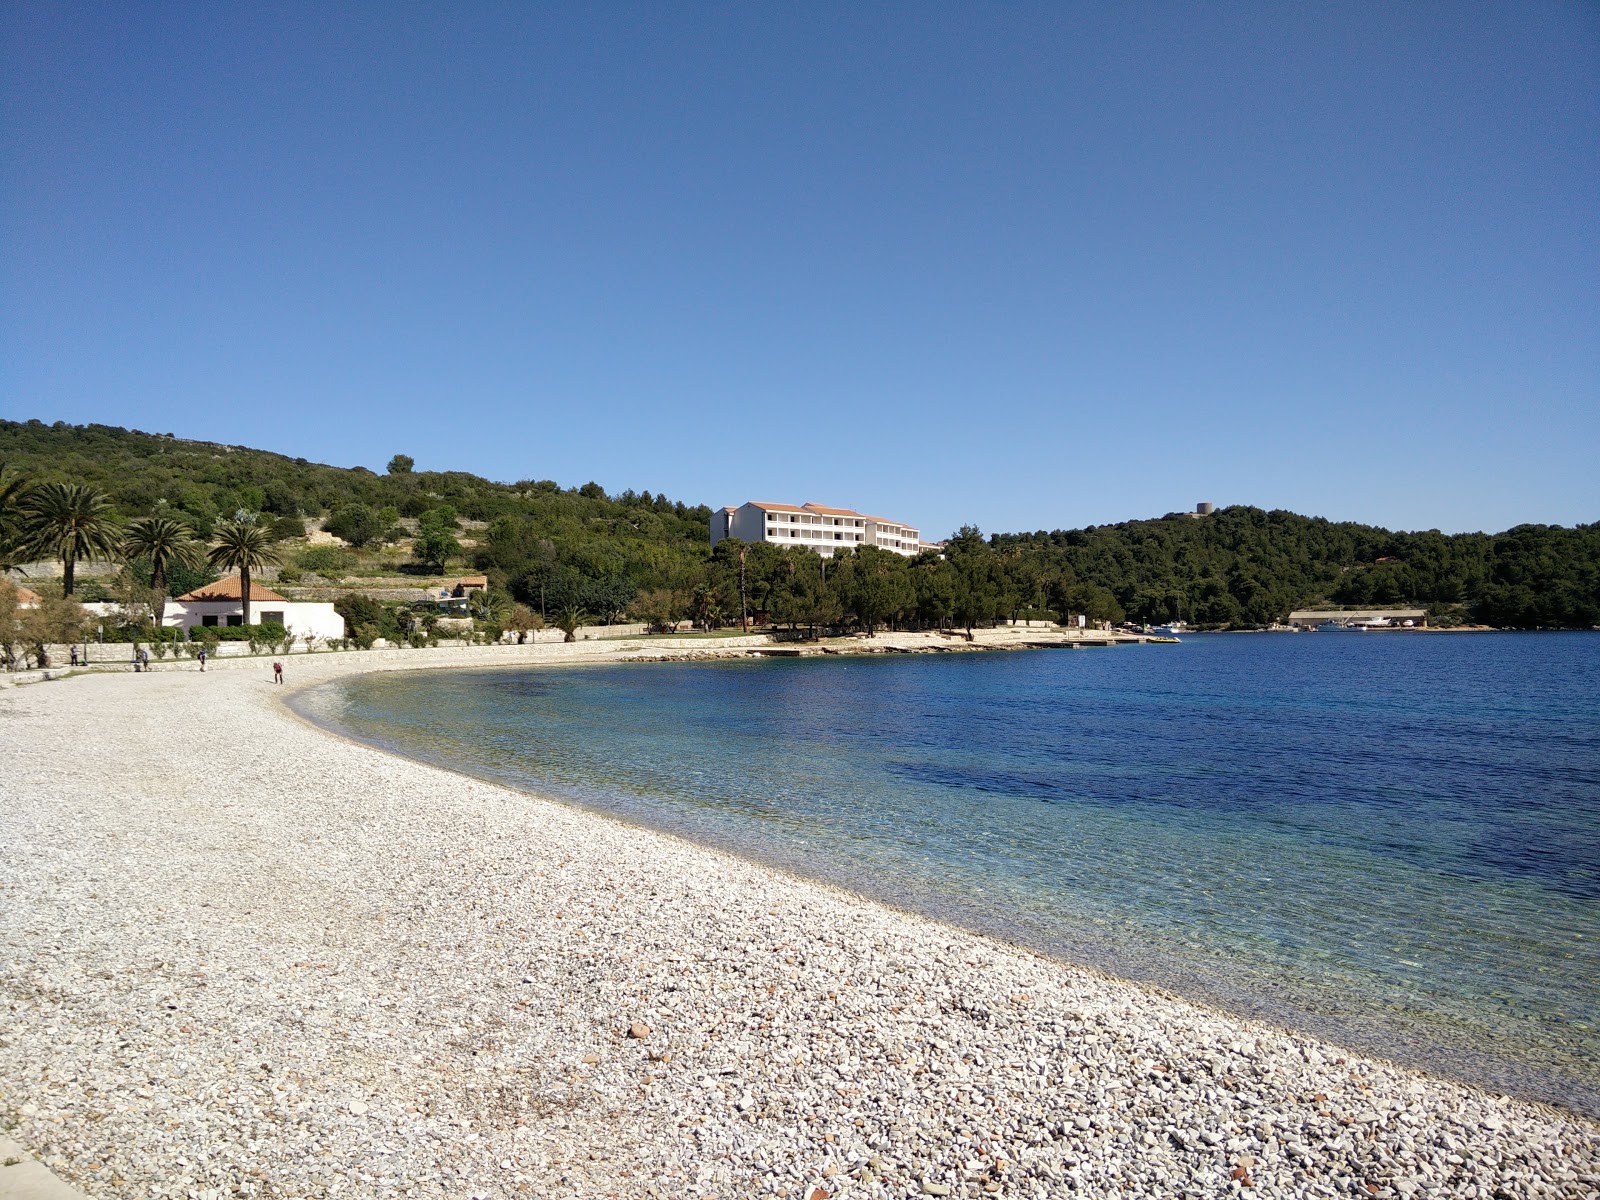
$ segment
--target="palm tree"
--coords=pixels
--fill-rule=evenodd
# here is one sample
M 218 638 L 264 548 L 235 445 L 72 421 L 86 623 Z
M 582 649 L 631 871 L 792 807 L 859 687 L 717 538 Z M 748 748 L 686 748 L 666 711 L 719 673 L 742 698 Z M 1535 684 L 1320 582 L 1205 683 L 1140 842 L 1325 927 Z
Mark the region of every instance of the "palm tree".
M 569 605 L 561 610 L 558 614 L 556 624 L 564 633 L 564 642 L 574 642 L 576 638 L 576 631 L 582 626 L 585 615 L 580 608 L 574 605 Z
M 130 524 L 121 545 L 125 559 L 144 558 L 150 560 L 152 571 L 152 586 L 157 591 L 155 618 L 157 628 L 162 627 L 167 596 L 167 575 L 170 568 L 176 565 L 196 570 L 204 560 L 204 551 L 189 525 L 179 517 L 163 514 L 136 518 Z
M 17 544 L 21 528 L 21 503 L 32 486 L 25 478 L 10 473 L 6 465 L 0 462 L 0 571 L 8 570 L 13 564 L 10 553 Z
M 97 556 L 107 559 L 114 557 L 118 549 L 119 531 L 110 518 L 110 503 L 103 494 L 88 486 L 77 483 L 51 482 L 35 486 L 23 496 L 19 506 L 23 528 L 18 551 L 23 556 L 47 556 L 60 559 L 64 566 L 63 595 L 70 596 L 74 591 L 76 561 Z
M 237 571 L 240 576 L 244 626 L 250 625 L 250 577 L 252 571 L 278 563 L 279 557 L 273 546 L 273 539 L 267 527 L 257 523 L 257 514 L 240 511 L 232 518 L 218 523 L 214 530 L 214 539 L 207 557 L 210 565 L 215 569 Z

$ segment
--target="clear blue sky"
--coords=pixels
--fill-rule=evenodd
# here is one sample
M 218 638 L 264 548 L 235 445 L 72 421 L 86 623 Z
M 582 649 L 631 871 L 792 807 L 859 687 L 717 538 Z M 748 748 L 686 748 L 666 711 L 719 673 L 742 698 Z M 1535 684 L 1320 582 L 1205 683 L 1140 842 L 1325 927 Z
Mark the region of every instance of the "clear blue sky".
M 404 5 L 28 4 L 5 5 L 0 83 L 0 415 L 132 426 L 379 469 L 398 451 L 428 468 L 659 491 L 696 503 L 816 499 L 911 521 L 940 537 L 965 521 L 993 530 L 1069 527 L 1158 514 L 1208 499 L 1447 532 L 1600 518 L 1600 4 L 1559 4 Z

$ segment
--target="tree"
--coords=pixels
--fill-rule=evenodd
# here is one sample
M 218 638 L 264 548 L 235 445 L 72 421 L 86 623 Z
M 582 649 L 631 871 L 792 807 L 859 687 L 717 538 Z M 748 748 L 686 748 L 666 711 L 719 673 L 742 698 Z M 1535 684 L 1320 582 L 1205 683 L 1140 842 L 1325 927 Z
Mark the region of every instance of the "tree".
M 424 511 L 418 519 L 418 531 L 427 532 L 439 531 L 454 534 L 458 527 L 459 514 L 453 505 L 446 504 Z
M 112 595 L 121 613 L 121 624 L 125 627 L 138 629 L 162 627 L 160 614 L 164 612 L 165 593 L 153 586 L 147 586 L 131 568 L 125 567 L 113 580 Z
M 584 615 L 581 609 L 574 605 L 570 605 L 559 611 L 556 624 L 564 633 L 564 642 L 574 642 L 576 638 L 576 631 L 583 625 Z
M 468 599 L 469 612 L 474 618 L 498 624 L 504 622 L 514 606 L 510 597 L 506 592 L 492 588 L 484 588 L 473 592 Z
M 611 624 L 622 611 L 632 603 L 637 592 L 635 585 L 624 577 L 606 577 L 585 582 L 581 590 L 581 606 L 598 614 L 606 625 Z
M 386 616 L 384 606 L 377 600 L 370 596 L 359 593 L 345 593 L 334 604 L 335 610 L 345 621 L 347 629 L 353 633 L 359 627 L 381 628 Z
M 413 541 L 412 555 L 420 563 L 437 572 L 442 572 L 451 557 L 458 556 L 463 552 L 459 542 L 452 534 L 441 529 L 430 529 L 420 533 Z
M 640 593 L 633 602 L 632 611 L 652 632 L 673 632 L 682 606 L 681 597 L 670 588 L 657 588 Z
M 163 625 L 169 573 L 174 566 L 196 569 L 205 561 L 204 549 L 194 537 L 191 527 L 181 518 L 165 514 L 137 518 L 130 523 L 122 541 L 122 552 L 126 560 L 142 559 L 148 561 L 151 571 L 151 586 L 158 594 L 155 604 L 154 623 L 158 629 Z
M 582 606 L 581 590 L 584 583 L 582 576 L 572 568 L 541 556 L 528 571 L 512 582 L 513 594 L 531 605 L 537 604 L 541 618 L 567 607 Z
M 906 575 L 906 560 L 898 554 L 872 546 L 862 546 L 840 564 L 845 570 L 845 577 L 839 581 L 847 604 L 865 629 L 869 637 L 874 636 L 877 626 L 895 617 L 913 602 L 913 593 Z
M 30 489 L 21 499 L 22 534 L 19 552 L 27 557 L 48 555 L 63 562 L 63 595 L 70 596 L 74 590 L 76 562 L 96 556 L 109 560 L 116 555 L 119 541 L 118 531 L 111 519 L 111 505 L 103 493 L 80 483 L 49 482 Z
M 415 463 L 411 456 L 403 454 L 397 454 L 389 460 L 387 467 L 387 473 L 391 475 L 407 475 L 412 473 Z
M 381 514 L 365 504 L 353 503 L 339 508 L 324 524 L 325 531 L 335 535 L 351 545 L 359 548 L 381 539 L 392 521 L 384 522 Z
M 14 564 L 12 551 L 16 548 L 22 532 L 22 503 L 31 487 L 26 478 L 10 471 L 4 463 L 0 463 L 0 571 L 8 570 Z
M 17 587 L 8 580 L 0 576 L 0 665 L 8 670 L 15 667 L 18 647 L 22 639 L 21 624 L 22 609 Z
M 690 610 L 695 621 L 704 630 L 708 632 L 712 629 L 714 623 L 720 623 L 723 611 L 719 602 L 716 588 L 708 582 L 702 582 L 695 587 L 690 602 Z
M 251 624 L 250 592 L 252 572 L 278 563 L 279 557 L 267 528 L 258 522 L 256 514 L 240 512 L 233 518 L 219 523 L 214 532 L 214 540 L 207 559 L 214 568 L 237 571 L 240 577 L 243 609 L 243 623 L 247 626 Z
M 961 552 L 950 554 L 953 584 L 952 609 L 954 619 L 965 628 L 967 640 L 972 640 L 975 625 L 992 620 L 1000 600 L 1000 591 L 993 579 L 993 554 L 980 544 L 977 548 L 969 547 Z
M 90 621 L 88 612 L 67 594 L 60 597 L 45 598 L 36 607 L 22 611 L 19 630 L 22 642 L 32 648 L 38 667 L 49 668 L 48 646 L 73 643 L 81 638 Z
M 541 617 L 525 604 L 513 604 L 505 620 L 505 626 L 516 633 L 518 644 L 524 644 L 528 634 L 542 628 L 544 623 Z
M 956 587 L 953 568 L 935 553 L 919 555 L 913 562 L 911 568 L 918 619 L 927 627 L 945 628 L 953 613 Z

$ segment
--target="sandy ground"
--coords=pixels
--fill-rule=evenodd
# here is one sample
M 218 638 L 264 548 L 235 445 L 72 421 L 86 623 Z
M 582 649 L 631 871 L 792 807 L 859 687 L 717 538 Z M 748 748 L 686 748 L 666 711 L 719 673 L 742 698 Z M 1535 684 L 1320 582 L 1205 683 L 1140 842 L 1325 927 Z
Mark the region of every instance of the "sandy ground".
M 1595 1123 L 1410 1072 L 1002 945 L 690 844 L 338 740 L 292 717 L 260 663 L 200 673 L 184 670 L 90 676 L 0 691 L 0 1127 L 93 1197 L 335 1196 L 1030 1196 L 1593 1196 L 1600 1188 L 1600 1129 Z M 465 651 L 452 658 L 293 658 L 293 683 L 376 666 L 478 661 Z M 583 654 L 646 653 L 592 645 Z

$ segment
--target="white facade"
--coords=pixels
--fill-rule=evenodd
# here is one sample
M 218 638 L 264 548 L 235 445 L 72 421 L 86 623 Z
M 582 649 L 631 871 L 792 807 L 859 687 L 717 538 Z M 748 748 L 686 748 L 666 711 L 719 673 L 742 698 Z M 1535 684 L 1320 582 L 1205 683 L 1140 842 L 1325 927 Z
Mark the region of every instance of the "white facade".
M 252 580 L 250 591 L 252 625 L 281 624 L 297 637 L 340 638 L 345 637 L 345 622 L 330 602 L 294 602 Z M 164 614 L 163 625 L 189 631 L 196 627 L 215 626 L 239 626 L 243 624 L 242 588 L 240 578 L 236 575 L 205 585 L 168 602 Z
M 845 509 L 812 504 L 794 505 L 749 502 L 741 506 L 724 508 L 711 516 L 710 535 L 713 546 L 725 537 L 737 537 L 748 542 L 765 542 L 781 546 L 802 546 L 830 558 L 835 551 L 869 544 L 911 558 L 924 547 L 914 526 Z
M 331 603 L 260 600 L 252 599 L 252 624 L 280 623 L 297 637 L 340 638 L 345 636 L 345 622 Z M 197 627 L 241 625 L 243 618 L 241 602 L 235 600 L 168 600 L 162 625 L 190 630 Z

